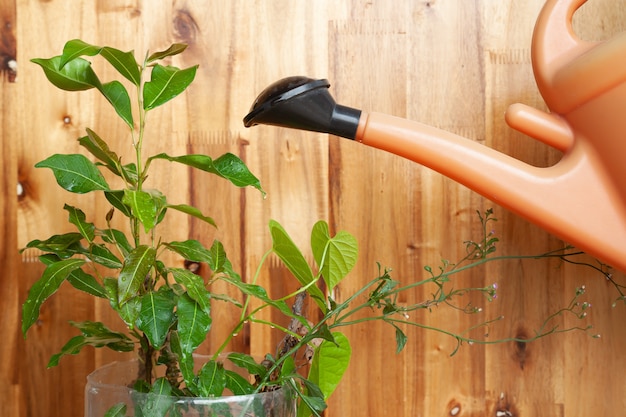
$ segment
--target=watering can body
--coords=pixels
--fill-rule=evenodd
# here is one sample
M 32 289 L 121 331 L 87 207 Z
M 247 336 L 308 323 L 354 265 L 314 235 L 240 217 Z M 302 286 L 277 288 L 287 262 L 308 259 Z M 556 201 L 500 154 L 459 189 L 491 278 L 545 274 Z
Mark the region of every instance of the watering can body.
M 587 0 L 548 0 L 540 13 L 534 32 L 531 50 L 534 72 L 538 87 L 549 109 L 550 114 L 521 104 L 510 105 L 505 117 L 509 126 L 563 152 L 559 162 L 549 167 L 535 167 L 466 138 L 415 121 L 373 112 L 368 113 L 339 105 L 325 92 L 329 85 L 326 80 L 314 80 L 298 77 L 282 80 L 269 87 L 258 97 L 244 123 L 248 126 L 262 123 L 336 134 L 404 157 L 440 172 L 543 228 L 582 250 L 622 271 L 626 271 L 626 137 L 626 32 L 601 43 L 586 42 L 577 38 L 572 29 L 572 19 L 575 12 Z

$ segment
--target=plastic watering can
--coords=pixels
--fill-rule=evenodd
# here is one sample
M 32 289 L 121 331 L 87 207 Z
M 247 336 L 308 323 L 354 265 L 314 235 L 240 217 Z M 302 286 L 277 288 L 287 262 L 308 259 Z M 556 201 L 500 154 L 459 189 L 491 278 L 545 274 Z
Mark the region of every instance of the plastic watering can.
M 533 166 L 469 139 L 417 122 L 379 113 L 366 112 L 337 104 L 328 92 L 329 81 L 298 77 L 285 78 L 269 86 L 258 96 L 244 122 L 246 128 L 259 123 L 334 134 L 404 157 L 430 168 L 464 185 L 614 267 L 626 272 L 626 32 L 601 43 L 582 42 L 573 32 L 572 19 L 575 12 L 587 0 L 548 0 L 539 15 L 533 35 L 531 51 L 534 75 L 540 92 L 550 110 L 550 114 L 518 103 L 511 105 L 504 116 L 509 126 L 563 152 L 563 156 L 555 165 L 548 167 Z

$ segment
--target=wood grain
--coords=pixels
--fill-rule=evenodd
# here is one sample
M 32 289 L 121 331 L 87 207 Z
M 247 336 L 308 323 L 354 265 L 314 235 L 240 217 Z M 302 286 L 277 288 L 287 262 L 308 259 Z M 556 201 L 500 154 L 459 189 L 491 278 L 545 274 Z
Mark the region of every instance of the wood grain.
M 2 191 L 0 303 L 0 326 L 6 342 L 0 345 L 0 400 L 3 416 L 81 416 L 85 376 L 96 367 L 121 355 L 91 350 L 61 360 L 61 367 L 45 370 L 46 362 L 74 333 L 67 320 L 97 319 L 122 329 L 105 302 L 95 302 L 65 287 L 43 308 L 41 318 L 24 341 L 20 333 L 21 303 L 42 269 L 34 254 L 19 257 L 18 250 L 32 239 L 69 231 L 62 203 L 76 204 L 100 222 L 109 207 L 102 199 L 59 192 L 50 173 L 32 166 L 54 152 L 81 152 L 76 140 L 88 126 L 111 141 L 114 148 L 127 159 L 131 153 L 128 132 L 97 93 L 66 94 L 52 88 L 29 58 L 57 55 L 66 40 L 79 37 L 89 42 L 138 51 L 163 49 L 173 42 L 189 43 L 187 53 L 170 59 L 173 66 L 201 65 L 191 91 L 151 114 L 148 152 L 220 154 L 230 151 L 242 157 L 261 180 L 268 197 L 256 191 L 235 189 L 218 179 L 159 161 L 163 174 L 151 176 L 151 185 L 167 192 L 171 202 L 193 203 L 216 219 L 219 229 L 174 215 L 165 233 L 168 239 L 198 238 L 209 244 L 218 237 L 246 281 L 253 281 L 261 258 L 272 244 L 266 227 L 270 219 L 279 220 L 300 246 L 308 247 L 310 227 L 319 219 L 328 220 L 333 231 L 346 230 L 357 236 L 361 252 L 355 272 L 335 291 L 339 300 L 377 275 L 377 262 L 392 269 L 393 278 L 409 283 L 425 278 L 424 264 L 437 268 L 443 258 L 454 261 L 464 255 L 463 241 L 479 238 L 481 231 L 475 212 L 493 207 L 498 221 L 490 224 L 501 241 L 499 254 L 534 254 L 558 248 L 564 243 L 447 178 L 401 158 L 332 136 L 261 126 L 245 130 L 241 122 L 257 94 L 273 81 L 292 74 L 329 79 L 334 98 L 348 106 L 405 117 L 449 130 L 538 166 L 547 166 L 558 160 L 560 153 L 507 128 L 502 115 L 509 104 L 519 102 L 545 109 L 533 80 L 529 48 L 533 25 L 544 0 L 469 1 L 463 0 L 400 1 L 210 0 L 85 0 L 0 0 L 0 63 Z M 346 330 L 354 352 L 348 375 L 331 400 L 326 416 L 576 416 L 619 415 L 626 406 L 626 395 L 623 318 L 626 312 L 611 284 L 593 270 L 556 261 L 519 260 L 493 264 L 455 278 L 454 286 L 499 285 L 497 300 L 470 299 L 484 310 L 479 317 L 441 308 L 412 314 L 425 325 L 463 331 L 480 320 L 505 316 L 487 329 L 490 339 L 531 336 L 545 318 L 569 302 L 576 288 L 584 284 L 593 306 L 583 324 L 593 324 L 598 340 L 582 332 L 560 334 L 529 344 L 465 345 L 451 358 L 455 340 L 443 334 L 407 326 L 408 346 L 396 356 L 393 328 L 382 325 L 362 325 Z M 586 39 L 602 39 L 626 29 L 626 0 L 590 0 L 575 17 L 574 28 Z M 281 336 L 266 327 L 252 323 L 228 344 L 228 349 L 261 354 L 274 349 Z M 272 297 L 282 296 L 297 288 L 286 270 L 272 257 L 257 275 Z M 216 349 L 233 326 L 236 311 L 220 304 L 214 308 L 214 333 L 201 348 L 204 353 Z M 430 297 L 432 287 L 413 290 L 400 301 L 407 304 Z M 564 315 L 552 322 L 562 328 L 578 323 Z M 18 59 L 17 74 L 2 66 L 11 57 Z M 241 297 L 235 290 L 215 286 L 214 290 Z M 103 62 L 94 58 L 94 65 L 112 75 Z M 279 320 L 274 312 L 257 318 Z M 624 284 L 626 277 L 617 272 L 613 277 Z

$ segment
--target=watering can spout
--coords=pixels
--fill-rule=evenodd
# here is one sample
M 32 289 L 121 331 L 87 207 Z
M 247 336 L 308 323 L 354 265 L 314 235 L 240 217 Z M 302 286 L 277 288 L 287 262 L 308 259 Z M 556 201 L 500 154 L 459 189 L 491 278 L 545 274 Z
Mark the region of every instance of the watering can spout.
M 548 113 L 520 104 L 512 104 L 505 115 L 509 126 L 563 152 L 562 160 L 550 167 L 535 167 L 469 139 L 418 122 L 379 113 L 363 111 L 337 104 L 328 91 L 329 81 L 300 77 L 290 77 L 274 83 L 260 94 L 244 120 L 245 127 L 264 124 L 328 133 L 350 139 L 406 158 L 430 168 L 462 184 L 616 268 L 626 272 L 626 165 L 623 161 L 626 151 L 626 118 L 622 115 L 626 104 L 626 33 L 601 43 L 589 43 L 578 40 L 571 29 L 572 15 L 586 0 L 548 0 L 537 21 L 531 50 L 535 75 L 539 89 L 552 113 Z

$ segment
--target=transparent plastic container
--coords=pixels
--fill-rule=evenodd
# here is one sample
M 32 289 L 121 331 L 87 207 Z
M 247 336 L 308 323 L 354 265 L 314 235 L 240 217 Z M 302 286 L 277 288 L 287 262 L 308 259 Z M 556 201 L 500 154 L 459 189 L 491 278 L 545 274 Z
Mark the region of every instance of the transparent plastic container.
M 157 396 L 153 394 L 139 393 L 129 387 L 137 377 L 138 361 L 136 360 L 110 363 L 92 372 L 87 378 L 87 384 L 85 390 L 85 417 L 104 417 L 107 412 L 117 405 L 126 405 L 126 411 L 118 414 L 111 414 L 117 417 L 296 417 L 296 396 L 292 389 L 286 388 L 257 394 L 206 398 L 183 398 L 164 396 Z M 196 358 L 196 362 L 202 361 Z

